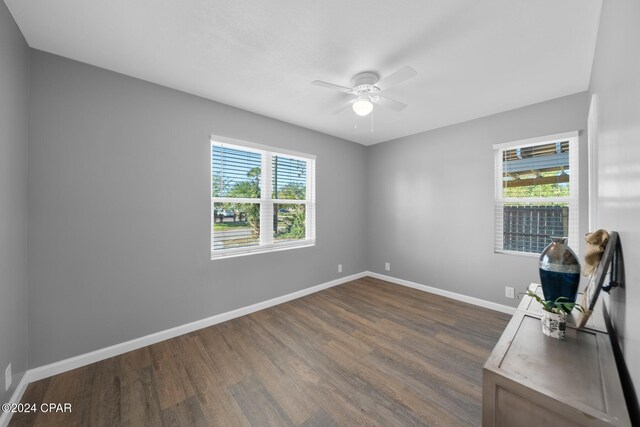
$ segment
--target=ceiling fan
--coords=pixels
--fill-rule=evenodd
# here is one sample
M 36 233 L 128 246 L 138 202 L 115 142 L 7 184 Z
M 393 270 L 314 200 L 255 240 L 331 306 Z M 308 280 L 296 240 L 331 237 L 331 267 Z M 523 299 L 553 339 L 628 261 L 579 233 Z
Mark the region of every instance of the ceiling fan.
M 408 105 L 382 95 L 381 92 L 391 87 L 401 83 L 417 75 L 417 72 L 409 66 L 406 66 L 381 79 L 377 73 L 368 71 L 360 73 L 354 76 L 351 82 L 352 88 L 317 80 L 310 82 L 314 85 L 331 89 L 355 95 L 355 98 L 351 99 L 343 105 L 331 113 L 338 114 L 351 106 L 354 112 L 360 116 L 366 116 L 373 110 L 374 104 L 380 105 L 395 111 L 401 111 Z

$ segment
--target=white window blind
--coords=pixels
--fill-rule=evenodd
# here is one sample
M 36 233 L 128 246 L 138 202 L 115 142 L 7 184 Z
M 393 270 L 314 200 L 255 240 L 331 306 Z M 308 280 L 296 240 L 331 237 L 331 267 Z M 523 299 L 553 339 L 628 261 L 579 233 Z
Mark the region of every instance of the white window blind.
M 578 253 L 579 246 L 578 225 L 579 220 L 578 145 L 578 132 L 568 133 L 503 144 L 494 145 L 495 159 L 495 251 L 500 252 L 539 254 L 551 241 L 552 236 L 568 237 L 568 245 Z
M 211 253 L 212 259 L 306 246 L 315 244 L 315 156 L 289 152 L 214 136 L 211 142 Z

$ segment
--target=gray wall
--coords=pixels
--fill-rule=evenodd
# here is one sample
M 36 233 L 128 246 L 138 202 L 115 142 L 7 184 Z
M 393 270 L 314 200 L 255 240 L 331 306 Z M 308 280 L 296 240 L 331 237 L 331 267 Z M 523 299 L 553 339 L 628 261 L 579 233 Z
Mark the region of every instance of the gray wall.
M 369 214 L 367 251 L 369 270 L 506 305 L 517 305 L 517 300 L 505 298 L 505 286 L 515 287 L 517 293 L 525 290 L 529 283 L 539 281 L 536 257 L 494 253 L 494 163 L 493 144 L 570 131 L 586 129 L 588 96 L 586 92 L 375 145 L 368 152 L 368 208 Z M 581 236 L 587 227 L 587 161 L 586 132 L 580 136 L 580 158 Z M 385 272 L 383 264 L 391 262 L 391 272 Z
M 35 367 L 241 307 L 365 270 L 363 205 L 365 201 L 365 147 L 234 108 L 39 51 L 32 51 L 29 191 L 29 272 L 30 366 Z M 210 180 L 209 135 L 216 134 L 317 155 L 317 243 L 316 247 L 210 261 Z M 337 273 L 338 262 L 345 266 L 342 275 Z
M 640 276 L 640 176 L 640 55 L 640 3 L 636 0 L 611 0 L 604 1 L 590 91 L 598 96 L 598 169 L 597 226 L 619 231 L 624 254 L 626 271 L 626 289 L 611 291 L 611 313 L 621 339 L 627 365 L 635 385 L 636 391 L 640 391 Z
M 7 402 L 27 367 L 27 284 L 26 280 L 27 206 L 27 177 L 29 68 L 29 49 L 4 2 L 0 2 L 0 403 Z M 13 375 L 13 386 L 5 393 L 4 371 L 8 363 L 12 363 Z
M 392 262 L 390 275 L 505 304 L 517 303 L 504 298 L 504 285 L 520 289 L 538 278 L 535 258 L 493 254 L 493 144 L 571 130 L 586 129 L 587 94 L 579 94 L 366 148 L 250 113 L 38 51 L 32 51 L 29 193 L 29 315 L 26 296 L 27 148 L 29 49 L 4 4 L 0 2 L 0 329 L 0 375 L 12 361 L 15 387 L 27 366 L 27 317 L 32 351 L 30 366 L 34 367 L 308 287 L 337 277 L 336 264 L 343 263 L 346 275 L 368 269 L 385 274 L 384 261 Z M 318 245 L 314 248 L 216 261 L 209 261 L 208 136 L 213 133 L 318 155 Z M 629 325 L 639 324 L 640 268 L 632 261 L 640 258 L 640 193 L 636 191 L 640 177 L 640 60 L 636 54 L 640 37 L 640 4 L 631 0 L 605 1 L 591 87 L 600 100 L 598 164 L 599 171 L 598 226 L 620 231 L 627 261 L 627 290 L 613 292 L 611 306 L 628 362 L 640 359 L 640 332 Z M 586 137 L 581 134 L 581 229 L 586 230 Z M 640 364 L 628 363 L 637 388 L 640 383 Z M 0 401 L 6 401 L 14 389 L 0 393 Z M 366 201 L 367 212 L 358 214 Z M 338 219 L 334 212 L 347 213 Z
M 521 293 L 529 282 L 538 280 L 536 258 L 493 253 L 493 144 L 586 128 L 588 93 L 578 94 L 369 147 L 368 148 L 57 56 L 34 50 L 31 57 L 29 204 L 29 313 L 30 367 L 39 366 L 339 278 L 335 265 L 344 264 L 344 275 L 370 270 L 499 303 L 515 305 L 517 301 L 504 298 L 504 286 L 511 286 Z M 313 248 L 213 261 L 209 260 L 209 134 L 217 134 L 317 155 L 318 245 Z M 581 233 L 587 229 L 586 135 L 581 133 Z M 384 261 L 392 262 L 392 272 L 384 272 Z

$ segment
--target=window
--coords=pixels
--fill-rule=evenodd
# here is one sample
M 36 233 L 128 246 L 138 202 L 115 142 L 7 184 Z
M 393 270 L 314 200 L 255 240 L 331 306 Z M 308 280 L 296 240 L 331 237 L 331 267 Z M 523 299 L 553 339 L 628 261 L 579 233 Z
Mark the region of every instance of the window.
M 568 245 L 577 252 L 579 246 L 578 235 L 579 202 L 578 195 L 578 132 L 571 132 L 541 138 L 494 145 L 496 174 L 495 181 L 495 252 L 539 254 L 551 241 L 551 236 L 561 236 L 568 237 Z
M 213 136 L 211 143 L 211 259 L 306 246 L 315 245 L 315 156 L 295 153 Z

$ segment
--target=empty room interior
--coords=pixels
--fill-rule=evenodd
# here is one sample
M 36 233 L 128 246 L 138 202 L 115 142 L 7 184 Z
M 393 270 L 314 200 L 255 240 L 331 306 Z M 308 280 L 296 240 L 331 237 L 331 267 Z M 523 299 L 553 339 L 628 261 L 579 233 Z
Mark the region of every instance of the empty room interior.
M 0 426 L 639 426 L 640 375 L 640 3 L 636 0 L 357 1 L 95 0 L 3 0 L 0 7 Z

